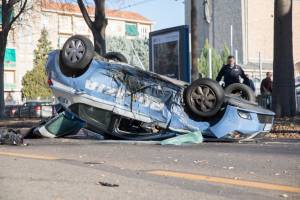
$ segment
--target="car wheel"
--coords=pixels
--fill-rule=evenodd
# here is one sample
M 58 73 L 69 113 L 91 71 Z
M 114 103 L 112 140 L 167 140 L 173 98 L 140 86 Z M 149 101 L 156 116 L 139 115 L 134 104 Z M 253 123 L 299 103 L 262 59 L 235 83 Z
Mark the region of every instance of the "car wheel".
M 122 54 L 118 52 L 109 52 L 107 53 L 103 56 L 103 57 L 107 59 L 112 60 L 119 62 L 128 63 L 128 61 L 126 57 Z
M 184 98 L 187 110 L 191 112 L 188 113 L 191 115 L 194 115 L 190 117 L 203 118 L 207 118 L 215 116 L 220 110 L 224 101 L 224 91 L 220 85 L 215 81 L 207 78 L 200 78 L 192 83 L 191 85 L 187 87 L 184 93 Z
M 234 83 L 225 88 L 225 94 L 238 97 L 251 102 L 255 102 L 256 101 L 256 97 L 254 92 L 251 88 L 244 84 L 238 83 Z
M 79 35 L 75 35 L 71 37 L 64 43 L 64 44 L 62 49 L 60 53 L 61 63 L 63 67 L 68 68 L 68 71 L 81 71 L 86 69 L 93 58 L 94 54 L 94 50 L 93 43 L 87 38 L 83 36 Z

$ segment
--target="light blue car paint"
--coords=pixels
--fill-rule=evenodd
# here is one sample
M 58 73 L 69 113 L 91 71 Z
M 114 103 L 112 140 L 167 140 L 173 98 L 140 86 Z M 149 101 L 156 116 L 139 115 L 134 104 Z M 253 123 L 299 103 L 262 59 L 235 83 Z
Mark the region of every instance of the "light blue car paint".
M 125 64 L 113 62 L 106 62 L 94 58 L 86 72 L 80 76 L 74 78 L 65 76 L 60 70 L 59 61 L 59 51 L 54 51 L 49 54 L 46 66 L 46 70 L 52 83 L 50 87 L 60 103 L 64 107 L 70 112 L 69 107 L 74 104 L 81 103 L 110 111 L 118 115 L 138 120 L 147 123 L 157 123 L 159 126 L 177 134 L 198 131 L 208 132 L 217 138 L 222 138 L 232 132 L 236 131 L 248 136 L 261 132 L 265 132 L 266 123 L 261 123 L 258 119 L 257 114 L 259 113 L 264 115 L 273 116 L 272 112 L 261 108 L 251 109 L 240 108 L 232 105 L 226 105 L 223 117 L 216 123 L 212 123 L 208 121 L 195 121 L 185 112 L 182 101 L 183 91 L 186 86 L 169 81 L 156 74 L 144 71 Z M 243 110 L 250 113 L 251 119 L 244 119 L 238 115 L 238 110 Z
M 249 135 L 255 134 L 259 132 L 264 132 L 269 131 L 271 130 L 264 130 L 266 124 L 263 124 L 259 122 L 257 115 L 257 113 L 254 113 L 249 110 L 241 109 L 238 108 L 230 105 L 228 105 L 226 109 L 225 113 L 221 120 L 216 124 L 210 127 L 209 130 L 210 131 L 218 138 L 224 137 L 224 133 L 230 133 L 234 131 L 237 131 L 244 134 Z M 250 117 L 249 119 L 245 119 L 239 116 L 238 111 L 239 110 L 241 110 L 249 112 Z

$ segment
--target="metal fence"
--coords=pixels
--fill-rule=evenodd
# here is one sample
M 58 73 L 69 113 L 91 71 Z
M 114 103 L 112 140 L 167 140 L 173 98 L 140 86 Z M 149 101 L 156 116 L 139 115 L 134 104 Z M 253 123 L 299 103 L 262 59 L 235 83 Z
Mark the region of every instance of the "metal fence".
M 258 104 L 263 107 L 269 109 L 273 108 L 272 107 L 272 96 L 270 95 L 258 95 L 257 98 Z

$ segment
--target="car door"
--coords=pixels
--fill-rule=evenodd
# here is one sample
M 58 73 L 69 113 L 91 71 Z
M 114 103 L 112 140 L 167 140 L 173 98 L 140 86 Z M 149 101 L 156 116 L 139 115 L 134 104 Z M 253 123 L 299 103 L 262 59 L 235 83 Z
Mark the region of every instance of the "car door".
M 125 84 L 124 107 L 127 108 L 132 114 L 132 118 L 143 121 L 151 121 L 150 118 L 150 102 L 148 96 L 145 92 L 148 83 L 144 81 L 141 77 L 136 77 L 132 75 L 126 75 L 125 81 L 126 85 Z
M 159 85 L 155 85 L 157 86 L 151 87 L 150 100 L 150 107 L 149 105 L 150 111 L 150 115 L 153 121 L 158 121 L 163 123 L 167 123 L 170 118 L 171 115 L 169 111 L 168 104 L 172 97 L 172 92 L 167 90 L 166 90 Z
M 20 108 L 19 112 L 19 116 L 22 117 L 30 117 L 30 111 L 31 103 L 24 103 Z

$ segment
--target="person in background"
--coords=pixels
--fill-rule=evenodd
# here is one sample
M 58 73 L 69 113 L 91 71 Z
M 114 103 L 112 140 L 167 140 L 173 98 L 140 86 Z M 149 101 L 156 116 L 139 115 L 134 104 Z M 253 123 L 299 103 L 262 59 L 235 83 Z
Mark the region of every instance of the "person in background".
M 266 108 L 271 109 L 272 99 L 272 74 L 271 72 L 267 72 L 266 74 L 266 78 L 262 80 L 260 88 L 260 91 L 265 103 L 264 103 L 266 107 Z
M 255 87 L 254 82 L 250 79 L 248 74 L 246 74 L 246 77 L 249 79 L 245 79 L 243 83 L 248 86 L 255 92 Z
M 221 80 L 223 76 L 224 78 L 225 87 L 227 87 L 231 84 L 236 83 L 240 83 L 240 78 L 243 78 L 244 80 L 244 81 L 248 79 L 245 74 L 241 66 L 237 65 L 236 64 L 234 56 L 228 56 L 227 61 L 227 65 L 224 65 L 221 69 L 216 78 L 217 83 L 218 82 L 222 81 Z
M 272 74 L 271 72 L 267 72 L 266 74 L 266 78 L 262 80 L 260 88 L 260 91 L 262 95 L 271 95 L 272 93 Z

